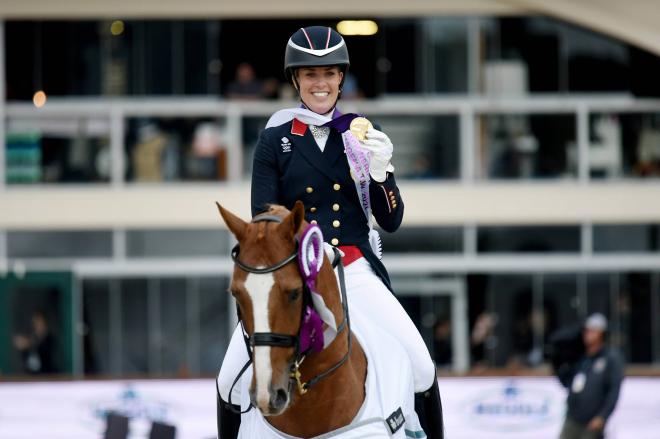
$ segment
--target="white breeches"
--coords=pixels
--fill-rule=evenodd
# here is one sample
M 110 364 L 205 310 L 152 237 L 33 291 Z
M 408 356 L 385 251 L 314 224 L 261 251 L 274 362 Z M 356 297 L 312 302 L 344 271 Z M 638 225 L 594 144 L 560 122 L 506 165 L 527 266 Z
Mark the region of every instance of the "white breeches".
M 434 363 L 422 338 L 414 324 L 398 301 L 387 288 L 373 271 L 366 259 L 360 258 L 344 269 L 349 309 L 356 308 L 361 310 L 362 314 L 372 316 L 374 325 L 378 325 L 399 341 L 409 356 L 413 370 L 415 392 L 421 392 L 430 388 L 436 379 L 436 371 Z M 234 332 L 227 350 L 218 378 L 218 383 L 222 399 L 228 402 L 228 394 L 236 376 L 248 360 L 248 356 L 240 324 Z M 236 384 L 232 396 L 232 403 L 236 404 L 240 402 L 240 385 Z

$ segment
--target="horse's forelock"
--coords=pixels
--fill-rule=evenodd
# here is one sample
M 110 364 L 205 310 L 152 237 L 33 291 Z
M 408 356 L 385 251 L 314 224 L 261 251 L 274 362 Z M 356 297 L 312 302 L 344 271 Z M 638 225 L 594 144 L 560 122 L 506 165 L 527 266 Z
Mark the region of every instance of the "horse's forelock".
M 266 227 L 267 224 L 264 222 L 261 222 L 257 223 L 258 230 L 257 235 L 257 242 L 261 242 L 265 239 Z

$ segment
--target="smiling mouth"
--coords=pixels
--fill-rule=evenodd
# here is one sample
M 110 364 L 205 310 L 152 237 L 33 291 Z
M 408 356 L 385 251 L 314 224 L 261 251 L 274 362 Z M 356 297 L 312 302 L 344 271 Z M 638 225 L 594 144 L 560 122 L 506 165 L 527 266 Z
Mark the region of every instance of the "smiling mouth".
M 312 92 L 312 96 L 313 95 L 316 97 L 327 97 L 329 94 L 329 92 Z

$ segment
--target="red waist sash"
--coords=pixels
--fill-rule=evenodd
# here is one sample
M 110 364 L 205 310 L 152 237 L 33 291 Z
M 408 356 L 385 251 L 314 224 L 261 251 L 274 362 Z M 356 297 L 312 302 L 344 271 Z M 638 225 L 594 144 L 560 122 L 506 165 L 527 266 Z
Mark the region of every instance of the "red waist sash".
M 353 245 L 345 245 L 337 247 L 345 254 L 342 258 L 343 265 L 346 267 L 347 266 L 359 258 L 363 257 L 361 250 L 357 246 Z

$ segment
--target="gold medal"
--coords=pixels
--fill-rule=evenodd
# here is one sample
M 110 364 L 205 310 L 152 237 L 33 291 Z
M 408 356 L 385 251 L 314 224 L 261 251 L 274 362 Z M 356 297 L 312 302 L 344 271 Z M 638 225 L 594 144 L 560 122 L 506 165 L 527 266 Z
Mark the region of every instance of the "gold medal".
M 373 127 L 370 121 L 363 117 L 357 117 L 351 121 L 350 126 L 350 131 L 359 141 L 363 141 L 366 137 L 366 133 L 368 129 Z

